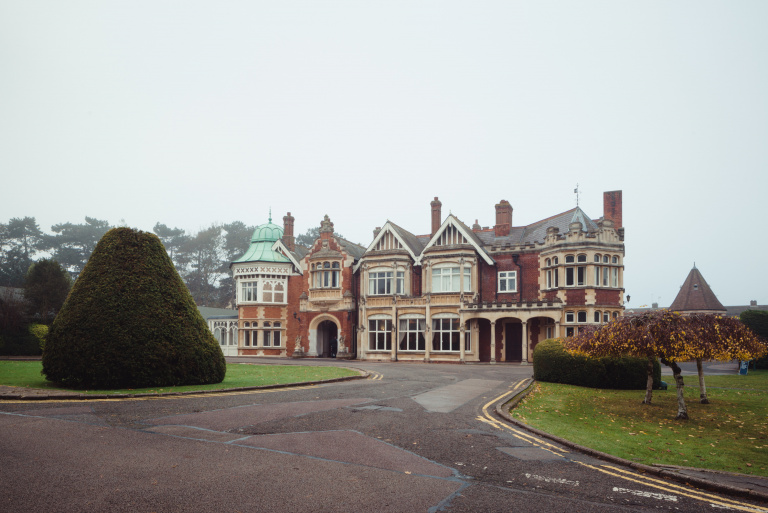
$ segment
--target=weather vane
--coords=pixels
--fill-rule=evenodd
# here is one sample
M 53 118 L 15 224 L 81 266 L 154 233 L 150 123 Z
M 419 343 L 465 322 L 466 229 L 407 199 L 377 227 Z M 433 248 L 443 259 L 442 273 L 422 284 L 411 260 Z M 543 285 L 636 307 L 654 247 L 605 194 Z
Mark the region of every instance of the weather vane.
M 575 195 L 576 193 L 576 202 L 577 208 L 579 205 L 579 185 L 577 182 L 576 187 L 574 190 Z

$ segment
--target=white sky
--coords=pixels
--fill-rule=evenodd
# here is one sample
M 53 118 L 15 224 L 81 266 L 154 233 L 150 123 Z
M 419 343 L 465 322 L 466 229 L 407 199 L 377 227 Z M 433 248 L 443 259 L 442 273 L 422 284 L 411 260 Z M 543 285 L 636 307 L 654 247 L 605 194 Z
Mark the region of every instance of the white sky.
M 374 228 L 389 219 L 418 234 L 430 231 L 430 199 L 440 196 L 444 216 L 452 212 L 468 224 L 494 225 L 494 204 L 503 198 L 514 206 L 513 225 L 525 225 L 574 207 L 576 182 L 580 184 L 582 207 L 592 219 L 602 216 L 602 191 L 623 189 L 626 254 L 625 286 L 631 306 L 672 302 L 694 262 L 724 304 L 768 303 L 768 273 L 764 272 L 768 242 L 759 227 L 768 188 L 768 6 L 767 1 L 444 1 L 166 1 L 0 1 L 0 223 L 14 217 L 35 216 L 44 231 L 57 222 L 83 222 L 85 215 L 150 231 L 157 221 L 192 232 L 216 222 L 265 223 L 271 206 L 276 224 L 291 210 L 299 235 L 328 215 L 346 238 L 368 245 Z

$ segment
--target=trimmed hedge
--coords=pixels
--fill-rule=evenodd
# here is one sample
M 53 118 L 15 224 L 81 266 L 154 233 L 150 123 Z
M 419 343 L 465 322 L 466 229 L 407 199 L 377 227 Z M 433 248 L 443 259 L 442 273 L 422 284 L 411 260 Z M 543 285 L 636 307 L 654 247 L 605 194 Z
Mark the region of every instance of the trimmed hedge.
M 537 344 L 534 350 L 534 379 L 541 381 L 574 385 L 594 388 L 617 389 L 645 389 L 647 384 L 647 359 L 626 357 L 618 358 L 592 358 L 574 355 L 565 350 L 560 340 L 556 339 L 548 339 Z M 659 362 L 655 359 L 653 375 L 654 388 L 659 388 L 661 380 L 661 370 Z
M 47 379 L 64 386 L 76 388 L 130 388 L 217 383 L 225 379 L 226 365 L 222 352 L 199 312 L 187 288 L 178 274 L 161 242 L 155 235 L 126 228 L 115 228 L 106 233 L 99 242 L 54 321 L 46 340 L 42 358 L 43 372 Z

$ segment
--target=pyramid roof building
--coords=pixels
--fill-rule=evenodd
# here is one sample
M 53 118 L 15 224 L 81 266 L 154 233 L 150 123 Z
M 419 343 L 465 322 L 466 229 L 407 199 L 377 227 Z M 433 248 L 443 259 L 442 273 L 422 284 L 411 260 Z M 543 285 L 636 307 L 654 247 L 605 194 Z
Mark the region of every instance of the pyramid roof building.
M 688 313 L 725 313 L 726 309 L 718 299 L 695 265 L 686 279 L 677 296 L 671 305 L 669 310 Z

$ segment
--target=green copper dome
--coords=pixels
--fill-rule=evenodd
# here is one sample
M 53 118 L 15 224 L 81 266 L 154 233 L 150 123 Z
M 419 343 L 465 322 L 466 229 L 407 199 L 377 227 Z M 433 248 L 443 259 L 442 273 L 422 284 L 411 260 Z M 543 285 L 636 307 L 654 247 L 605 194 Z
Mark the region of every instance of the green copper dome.
M 274 242 L 282 238 L 283 234 L 283 229 L 277 225 L 273 224 L 270 219 L 269 223 L 258 226 L 253 233 L 251 240 L 251 243 L 265 241 Z
M 273 223 L 270 214 L 269 222 L 257 227 L 252 236 L 249 248 L 244 255 L 234 261 L 233 263 L 248 262 L 268 262 L 273 263 L 280 262 L 289 263 L 291 260 L 281 253 L 271 249 L 276 241 L 280 240 L 283 235 L 283 229 Z

